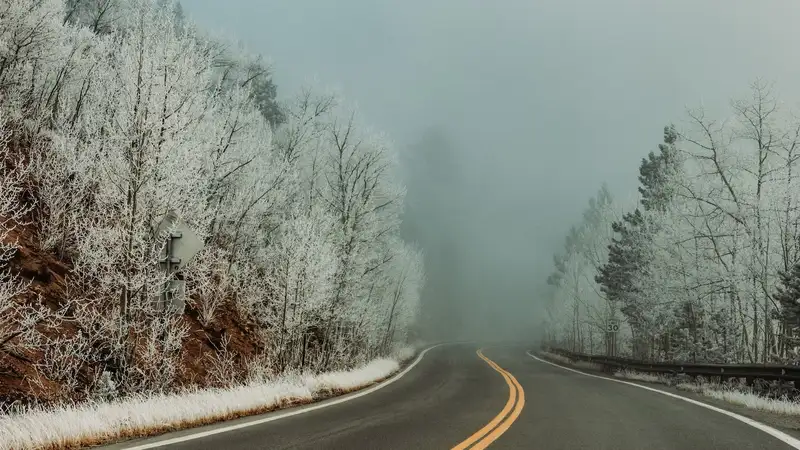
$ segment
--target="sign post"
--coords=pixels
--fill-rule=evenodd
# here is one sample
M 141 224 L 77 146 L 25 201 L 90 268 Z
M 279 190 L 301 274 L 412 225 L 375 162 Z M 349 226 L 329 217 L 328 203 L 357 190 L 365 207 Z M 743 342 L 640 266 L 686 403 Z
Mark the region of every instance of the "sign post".
M 616 356 L 617 350 L 617 341 L 616 337 L 620 327 L 619 322 L 615 319 L 610 319 L 606 321 L 606 341 L 607 347 L 606 354 L 611 357 Z
M 181 221 L 174 212 L 170 210 L 155 228 L 156 239 L 161 243 L 166 238 L 166 244 L 159 260 L 159 266 L 165 273 L 166 282 L 162 292 L 156 304 L 156 309 L 160 311 L 171 310 L 178 312 L 183 312 L 185 305 L 185 282 L 179 275 L 180 271 L 184 269 L 188 263 L 203 247 L 203 243 L 199 238 L 186 224 Z

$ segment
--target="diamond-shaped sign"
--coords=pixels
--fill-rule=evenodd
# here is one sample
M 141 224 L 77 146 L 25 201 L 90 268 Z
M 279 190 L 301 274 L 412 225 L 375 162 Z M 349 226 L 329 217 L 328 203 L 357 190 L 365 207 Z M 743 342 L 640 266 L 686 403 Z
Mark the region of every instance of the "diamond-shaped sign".
M 183 270 L 190 261 L 203 247 L 203 241 L 186 224 L 179 220 L 177 216 L 174 212 L 170 211 L 155 228 L 156 236 L 160 239 L 166 239 L 168 231 L 172 233 L 171 254 L 172 258 L 170 264 L 173 270 Z

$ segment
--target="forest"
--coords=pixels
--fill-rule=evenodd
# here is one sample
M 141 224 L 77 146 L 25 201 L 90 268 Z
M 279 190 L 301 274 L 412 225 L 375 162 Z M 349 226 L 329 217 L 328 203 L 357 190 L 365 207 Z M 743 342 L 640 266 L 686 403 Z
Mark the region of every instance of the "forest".
M 0 399 L 4 404 L 114 398 L 134 393 L 171 392 L 193 387 L 224 387 L 295 371 L 345 370 L 392 352 L 410 340 L 424 278 L 422 251 L 399 236 L 406 189 L 397 172 L 397 154 L 386 136 L 369 128 L 357 111 L 336 93 L 312 85 L 279 101 L 269 65 L 239 44 L 207 34 L 187 20 L 178 2 L 141 0 L 5 0 L 0 3 L 0 157 L 0 259 L 4 263 L 0 285 Z M 160 301 L 171 277 L 159 264 L 167 241 L 155 226 L 169 214 L 195 234 L 202 247 L 177 275 L 185 287 L 180 307 Z
M 594 354 L 610 352 L 643 360 L 660 361 L 738 363 L 797 363 L 800 358 L 800 183 L 800 119 L 779 97 L 773 82 L 754 80 L 746 94 L 730 102 L 728 110 L 716 117 L 701 108 L 689 109 L 680 126 L 665 126 L 662 142 L 640 162 L 638 200 L 634 206 L 616 203 L 604 185 L 589 202 L 580 221 L 567 232 L 562 251 L 554 257 L 554 269 L 547 281 L 550 286 L 545 335 L 550 344 L 573 351 Z M 620 325 L 614 350 L 607 326 L 615 321 Z

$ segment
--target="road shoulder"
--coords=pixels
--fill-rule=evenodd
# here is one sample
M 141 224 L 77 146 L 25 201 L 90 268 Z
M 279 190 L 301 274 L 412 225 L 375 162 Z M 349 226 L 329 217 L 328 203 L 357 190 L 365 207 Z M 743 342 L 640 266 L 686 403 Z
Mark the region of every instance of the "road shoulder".
M 559 361 L 550 361 L 554 364 L 561 365 L 577 371 L 613 380 L 621 380 L 629 383 L 647 387 L 717 407 L 766 424 L 790 435 L 800 440 L 800 417 L 784 415 L 759 410 L 728 402 L 695 392 L 685 390 L 660 383 L 642 381 L 613 376 L 598 370 L 593 370 L 583 367 L 574 367 Z M 531 351 L 535 356 L 549 361 L 546 356 Z

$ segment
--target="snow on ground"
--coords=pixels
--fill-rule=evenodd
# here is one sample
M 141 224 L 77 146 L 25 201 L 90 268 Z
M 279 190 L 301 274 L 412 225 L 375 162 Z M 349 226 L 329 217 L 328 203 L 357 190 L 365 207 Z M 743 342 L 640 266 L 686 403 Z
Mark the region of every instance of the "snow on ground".
M 304 376 L 303 385 L 309 389 L 314 393 L 338 393 L 351 391 L 374 381 L 379 381 L 387 377 L 399 369 L 399 362 L 393 359 L 377 359 L 362 367 L 351 371 L 340 371 Z
M 259 382 L 226 389 L 205 389 L 180 394 L 136 396 L 120 401 L 71 405 L 52 408 L 33 408 L 21 413 L 0 415 L 0 450 L 14 450 L 96 444 L 127 437 L 149 435 L 268 411 L 279 408 L 312 401 L 329 395 L 353 391 L 389 377 L 399 369 L 401 363 L 394 359 L 377 359 L 361 367 L 348 371 L 332 372 L 314 375 L 287 375 L 271 382 Z M 403 349 L 403 356 L 413 357 L 413 349 Z

